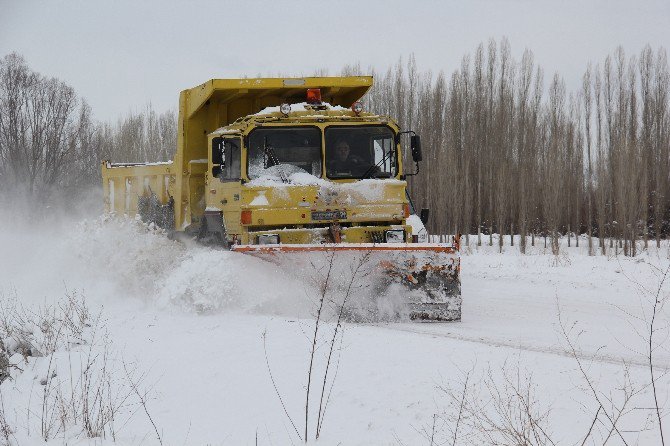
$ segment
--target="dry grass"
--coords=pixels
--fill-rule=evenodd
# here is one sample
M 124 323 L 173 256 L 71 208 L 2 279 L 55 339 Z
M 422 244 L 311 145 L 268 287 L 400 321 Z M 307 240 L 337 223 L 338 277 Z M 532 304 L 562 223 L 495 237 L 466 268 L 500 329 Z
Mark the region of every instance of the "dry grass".
M 143 407 L 152 425 L 157 429 L 147 409 L 147 392 L 141 384 L 146 375 L 129 371 L 128 366 L 120 367 L 121 362 L 111 347 L 112 342 L 105 328 L 101 314 L 92 315 L 83 294 L 75 292 L 67 292 L 65 298 L 52 305 L 44 305 L 34 309 L 21 305 L 15 292 L 9 295 L 0 293 L 0 326 L 1 350 L 7 359 L 6 379 L 16 378 L 28 366 L 35 370 L 42 370 L 39 381 L 41 387 L 39 408 L 29 403 L 27 425 L 28 433 L 35 420 L 39 421 L 40 438 L 45 442 L 60 437 L 65 441 L 74 438 L 99 438 L 116 440 L 118 431 Z M 4 405 L 0 410 L 0 438 L 7 440 L 13 431 L 4 417 Z

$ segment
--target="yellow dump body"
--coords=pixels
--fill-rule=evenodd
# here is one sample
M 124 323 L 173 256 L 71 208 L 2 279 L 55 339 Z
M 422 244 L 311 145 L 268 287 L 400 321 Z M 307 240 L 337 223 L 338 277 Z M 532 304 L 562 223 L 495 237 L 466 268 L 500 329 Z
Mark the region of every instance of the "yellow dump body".
M 103 172 L 103 181 L 104 201 L 106 212 L 134 216 L 137 212 L 139 201 L 141 197 L 155 194 L 161 203 L 167 203 L 175 193 L 175 174 L 172 162 L 156 163 L 119 163 L 115 164 L 105 161 L 102 166 Z

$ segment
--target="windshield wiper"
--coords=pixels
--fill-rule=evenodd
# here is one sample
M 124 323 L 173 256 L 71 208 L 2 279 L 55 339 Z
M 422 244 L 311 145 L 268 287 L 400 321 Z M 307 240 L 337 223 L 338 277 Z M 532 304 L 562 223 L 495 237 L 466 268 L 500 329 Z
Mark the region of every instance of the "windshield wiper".
M 377 169 L 386 161 L 387 157 L 389 157 L 389 161 L 392 157 L 393 150 L 389 150 L 382 158 L 378 163 L 374 165 L 369 167 L 362 176 L 361 179 L 363 179 L 370 178 L 373 173 L 375 173 L 376 168 Z M 389 172 L 389 177 L 391 176 Z
M 265 157 L 266 157 L 265 163 L 266 169 L 273 166 L 279 166 L 278 169 L 279 175 L 283 183 L 289 183 L 289 181 L 281 166 L 272 146 L 269 145 L 267 141 L 267 136 L 264 139 L 264 146 L 263 148 Z

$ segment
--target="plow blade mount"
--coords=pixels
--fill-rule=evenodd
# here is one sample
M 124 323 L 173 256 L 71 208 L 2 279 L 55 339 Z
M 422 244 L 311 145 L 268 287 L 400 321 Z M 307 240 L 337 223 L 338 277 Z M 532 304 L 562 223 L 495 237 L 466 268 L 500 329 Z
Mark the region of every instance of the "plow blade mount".
M 457 248 L 449 244 L 355 244 L 340 243 L 336 244 L 302 245 L 281 244 L 267 245 L 237 245 L 233 247 L 234 251 L 252 255 L 274 263 L 289 274 L 312 282 L 321 290 L 325 282 L 334 295 L 328 299 L 336 305 L 342 305 L 349 320 L 362 321 L 399 320 L 405 319 L 435 321 L 456 321 L 461 319 L 460 257 Z

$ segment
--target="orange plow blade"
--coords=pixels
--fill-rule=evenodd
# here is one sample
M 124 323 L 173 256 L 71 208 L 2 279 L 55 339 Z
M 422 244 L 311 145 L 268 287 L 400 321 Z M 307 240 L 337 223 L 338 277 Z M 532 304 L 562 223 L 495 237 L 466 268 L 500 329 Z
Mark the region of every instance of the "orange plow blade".
M 369 321 L 409 319 L 435 321 L 456 321 L 461 319 L 460 257 L 457 245 L 443 244 L 401 243 L 395 244 L 355 244 L 339 243 L 312 245 L 283 244 L 271 245 L 237 245 L 233 247 L 234 251 L 252 255 L 274 263 L 291 275 L 322 280 L 328 276 L 329 286 L 340 293 L 340 300 L 350 320 Z

